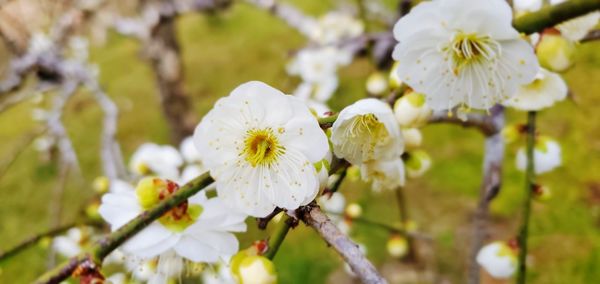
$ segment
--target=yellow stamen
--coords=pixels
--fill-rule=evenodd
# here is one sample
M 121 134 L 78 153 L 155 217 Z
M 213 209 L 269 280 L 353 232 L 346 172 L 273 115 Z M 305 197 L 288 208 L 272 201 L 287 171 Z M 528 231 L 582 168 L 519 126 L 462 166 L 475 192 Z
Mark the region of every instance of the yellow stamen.
M 285 153 L 285 148 L 280 144 L 277 136 L 276 136 L 271 128 L 266 128 L 264 129 L 252 129 L 247 131 L 244 143 L 245 146 L 241 153 L 241 155 L 245 156 L 246 161 L 250 163 L 253 167 L 266 165 L 269 166 L 277 160 L 277 157 Z

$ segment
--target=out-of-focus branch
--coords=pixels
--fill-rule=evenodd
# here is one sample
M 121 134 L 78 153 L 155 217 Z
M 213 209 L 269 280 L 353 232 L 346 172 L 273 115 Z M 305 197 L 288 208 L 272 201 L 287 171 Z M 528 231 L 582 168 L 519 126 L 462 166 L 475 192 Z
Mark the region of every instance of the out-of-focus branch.
M 145 18 L 121 18 L 116 20 L 114 26 L 117 31 L 123 34 L 134 37 L 141 41 L 144 53 L 151 65 L 158 87 L 162 109 L 171 130 L 171 141 L 176 144 L 180 143 L 183 139 L 192 134 L 195 126 L 195 120 L 189 96 L 186 92 L 184 86 L 184 67 L 181 58 L 180 46 L 177 39 L 176 20 L 177 16 L 189 12 L 214 12 L 229 6 L 232 0 L 200 0 L 178 1 L 165 0 L 161 1 L 144 3 L 141 9 Z
M 105 257 L 131 237 L 142 230 L 147 226 L 174 207 L 180 204 L 192 196 L 210 185 L 213 181 L 209 174 L 205 173 L 184 185 L 175 193 L 152 208 L 143 212 L 135 218 L 115 231 L 95 243 L 89 251 L 74 257 L 61 264 L 38 278 L 34 283 L 59 283 L 68 278 L 79 265 L 84 262 L 89 262 L 95 265 L 99 265 Z
M 154 26 L 150 33 L 150 38 L 145 43 L 144 51 L 150 62 L 159 90 L 161 106 L 171 130 L 171 142 L 178 144 L 185 138 L 193 133 L 194 125 L 194 119 L 189 96 L 184 89 L 184 73 L 179 44 L 176 38 L 177 33 L 175 24 L 176 18 L 161 16 L 156 26 Z
M 293 6 L 285 3 L 278 2 L 274 0 L 247 0 L 245 1 L 261 9 L 265 10 L 269 12 L 276 17 L 287 23 L 290 27 L 294 28 L 304 35 L 308 35 L 308 31 L 307 26 L 314 25 L 315 19 L 312 17 L 306 15 L 302 12 Z
M 17 148 L 10 151 L 10 154 L 6 154 L 6 160 L 4 160 L 0 167 L 0 181 L 4 175 L 21 154 L 35 139 L 41 135 L 46 132 L 46 128 L 42 128 L 33 131 L 30 133 L 26 134 L 24 138 L 19 141 Z
M 493 118 L 489 115 L 478 113 L 470 113 L 466 114 L 466 119 L 463 120 L 455 115 L 449 116 L 447 111 L 435 111 L 432 115 L 429 121 L 431 123 L 448 123 L 460 125 L 464 127 L 473 127 L 479 129 L 484 135 L 488 136 L 500 131 L 494 123 Z
M 307 225 L 313 228 L 346 262 L 361 281 L 363 283 L 388 283 L 379 273 L 372 264 L 359 249 L 358 245 L 353 242 L 344 234 L 329 219 L 326 214 L 322 212 L 318 206 L 314 205 L 301 208 L 297 214 L 300 219 Z
M 127 171 L 125 167 L 120 147 L 116 139 L 117 128 L 118 110 L 115 104 L 99 85 L 97 79 L 90 73 L 88 68 L 84 68 L 86 72 L 83 77 L 84 84 L 90 91 L 95 98 L 104 113 L 102 135 L 101 152 L 101 156 L 103 163 L 103 172 L 109 179 L 122 178 L 127 178 Z
M 535 12 L 526 14 L 517 18 L 513 22 L 513 26 L 520 32 L 527 34 L 531 34 L 556 25 L 567 20 L 581 16 L 596 10 L 600 10 L 600 1 L 596 0 L 571 0 L 555 5 L 547 6 Z
M 583 42 L 588 42 L 595 41 L 600 39 L 600 29 L 596 29 L 591 31 L 579 42 L 585 43 Z
M 80 171 L 78 163 L 78 159 L 70 139 L 62 121 L 62 115 L 67 102 L 75 92 L 77 89 L 78 83 L 71 81 L 67 82 L 64 82 L 61 90 L 54 98 L 53 105 L 47 123 L 49 135 L 50 135 L 56 138 L 60 152 L 61 158 L 60 162 L 70 166 L 78 172 Z
M 62 234 L 72 228 L 82 226 L 86 226 L 101 227 L 102 225 L 101 223 L 94 221 L 86 221 L 88 222 L 71 223 L 64 225 L 55 227 L 47 231 L 35 235 L 24 241 L 12 248 L 0 253 L 0 263 L 5 260 L 36 244 L 41 240 L 47 237 L 53 237 Z
M 504 143 L 501 131 L 505 123 L 504 108 L 499 105 L 495 105 L 490 111 L 489 121 L 493 127 L 494 132 L 486 135 L 483 162 L 483 178 L 481 183 L 479 200 L 477 208 L 473 218 L 473 235 L 471 243 L 470 259 L 468 275 L 468 283 L 473 284 L 479 283 L 480 268 L 476 261 L 477 255 L 484 242 L 488 235 L 487 230 L 488 209 L 491 201 L 498 193 L 500 189 L 502 178 L 502 165 L 504 157 Z

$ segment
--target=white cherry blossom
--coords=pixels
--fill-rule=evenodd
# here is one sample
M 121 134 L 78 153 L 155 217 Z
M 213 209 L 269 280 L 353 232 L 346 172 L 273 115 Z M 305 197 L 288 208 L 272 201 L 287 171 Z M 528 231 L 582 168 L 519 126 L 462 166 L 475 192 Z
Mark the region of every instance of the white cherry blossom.
M 496 103 L 507 99 L 513 95 L 518 86 L 532 81 L 539 67 L 533 49 L 512 26 L 512 12 L 505 0 L 439 0 L 422 2 L 412 9 L 410 13 L 400 19 L 394 28 L 394 36 L 399 42 L 393 53 L 393 58 L 399 62 L 398 69 L 399 78 L 415 90 L 427 96 L 427 103 L 433 110 L 450 109 L 458 105 L 478 109 L 488 109 Z
M 279 91 L 261 82 L 251 82 L 240 85 L 229 96 L 220 99 L 215 106 L 202 120 L 196 129 L 194 139 L 205 165 L 215 180 L 218 195 L 232 206 L 252 216 L 263 217 L 269 214 L 277 207 L 293 210 L 312 201 L 318 192 L 319 182 L 314 164 L 324 159 L 329 149 L 326 135 L 309 109 L 300 99 L 285 95 Z

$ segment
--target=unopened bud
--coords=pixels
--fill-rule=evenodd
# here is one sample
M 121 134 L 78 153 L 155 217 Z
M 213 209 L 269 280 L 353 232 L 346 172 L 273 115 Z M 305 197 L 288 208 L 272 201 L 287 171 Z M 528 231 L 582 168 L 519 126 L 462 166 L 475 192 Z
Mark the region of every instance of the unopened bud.
M 357 218 L 361 216 L 362 214 L 362 208 L 359 204 L 355 203 L 352 203 L 348 205 L 345 210 L 346 215 L 351 218 Z
M 408 242 L 406 238 L 402 236 L 398 235 L 393 235 L 388 241 L 386 247 L 388 252 L 392 257 L 399 258 L 403 257 L 408 253 L 409 249 Z
M 573 65 L 576 48 L 574 43 L 557 34 L 549 34 L 545 33 L 541 37 L 536 49 L 538 59 L 541 66 L 549 70 L 557 72 L 563 72 Z

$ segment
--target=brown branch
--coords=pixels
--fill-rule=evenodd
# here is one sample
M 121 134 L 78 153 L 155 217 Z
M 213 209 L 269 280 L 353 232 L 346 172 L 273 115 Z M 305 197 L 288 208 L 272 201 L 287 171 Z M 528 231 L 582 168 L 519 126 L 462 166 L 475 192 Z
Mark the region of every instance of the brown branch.
M 432 115 L 429 121 L 431 123 L 448 123 L 460 125 L 464 127 L 473 127 L 479 129 L 483 134 L 487 136 L 492 135 L 500 131 L 494 123 L 492 117 L 489 115 L 478 113 L 470 113 L 465 116 L 467 116 L 466 120 L 462 120 L 455 115 L 449 116 L 447 111 L 435 111 Z
M 287 23 L 290 27 L 294 28 L 304 35 L 307 35 L 305 28 L 305 26 L 308 22 L 315 21 L 315 19 L 305 14 L 293 6 L 285 3 L 278 2 L 274 0 L 247 0 L 245 1 L 261 9 L 268 11 L 276 17 L 282 20 Z
M 579 41 L 582 43 L 594 41 L 600 39 L 600 29 L 597 29 L 590 31 L 584 38 Z
M 480 189 L 480 195 L 478 205 L 474 215 L 473 226 L 473 234 L 471 244 L 470 260 L 468 276 L 468 283 L 473 284 L 479 283 L 480 268 L 476 261 L 477 255 L 484 242 L 488 235 L 487 228 L 488 211 L 490 202 L 498 193 L 500 189 L 502 178 L 502 166 L 504 155 L 504 143 L 501 131 L 505 123 L 504 108 L 499 105 L 495 105 L 490 111 L 489 122 L 495 131 L 492 133 L 486 134 L 484 155 L 483 162 L 483 177 Z
M 158 87 L 162 109 L 171 130 L 170 136 L 173 143 L 178 144 L 185 138 L 193 133 L 194 127 L 194 117 L 189 96 L 184 89 L 184 75 L 183 64 L 181 60 L 180 47 L 176 37 L 177 33 L 176 26 L 176 17 L 161 16 L 158 23 L 152 30 L 148 41 L 144 43 L 145 49 L 145 54 L 149 59 Z
M 99 228 L 103 225 L 101 223 L 94 221 L 90 221 L 86 222 L 76 223 L 71 223 L 53 228 L 47 231 L 40 233 L 29 238 L 20 243 L 12 248 L 2 252 L 0 252 L 0 263 L 5 260 L 10 258 L 24 250 L 38 243 L 42 239 L 48 237 L 53 237 L 61 234 L 69 230 L 69 229 L 81 226 L 90 226 Z
M 320 234 L 323 239 L 342 257 L 361 281 L 363 283 L 388 283 L 379 273 L 371 263 L 360 250 L 358 246 L 339 230 L 320 209 L 317 205 L 313 205 L 304 207 L 297 211 L 298 217 L 307 225 L 311 227 Z

